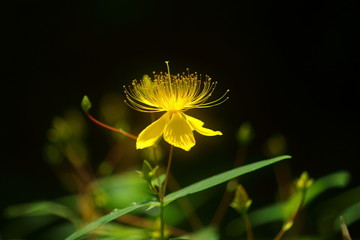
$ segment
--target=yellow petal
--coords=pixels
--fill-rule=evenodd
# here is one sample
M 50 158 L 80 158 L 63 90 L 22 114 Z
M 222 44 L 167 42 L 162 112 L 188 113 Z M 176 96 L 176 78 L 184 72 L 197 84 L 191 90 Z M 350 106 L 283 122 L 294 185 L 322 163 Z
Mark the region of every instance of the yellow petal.
M 176 113 L 168 113 L 172 115 L 171 116 L 170 119 L 167 124 L 164 131 L 164 139 L 170 144 L 176 147 L 178 147 L 188 151 L 195 145 L 195 141 L 193 133 L 191 128 L 187 120 L 186 119 L 185 114 L 178 112 Z
M 164 129 L 166 125 L 169 120 L 169 115 L 170 114 L 166 113 L 165 114 L 161 116 L 158 120 L 155 121 L 143 130 L 139 135 L 137 139 L 136 146 L 137 149 L 141 149 L 152 146 L 155 144 L 162 135 L 164 131 Z
M 205 123 L 200 120 L 195 118 L 184 114 L 190 125 L 192 129 L 192 130 L 196 130 L 199 133 L 203 135 L 208 136 L 222 135 L 223 134 L 219 131 L 215 131 L 207 128 L 202 127 L 204 124 Z

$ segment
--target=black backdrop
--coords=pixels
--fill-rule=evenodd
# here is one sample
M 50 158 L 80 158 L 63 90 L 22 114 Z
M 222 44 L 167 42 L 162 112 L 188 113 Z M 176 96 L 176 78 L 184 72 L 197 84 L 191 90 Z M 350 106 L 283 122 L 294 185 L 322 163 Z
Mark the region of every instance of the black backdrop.
M 69 106 L 79 106 L 82 96 L 87 93 L 95 103 L 109 91 L 123 92 L 122 85 L 153 71 L 166 70 L 164 60 L 170 60 L 172 72 L 182 72 L 187 66 L 192 70 L 207 74 L 219 82 L 217 95 L 230 88 L 229 99 L 224 105 L 206 110 L 206 117 L 216 119 L 211 127 L 224 131 L 224 147 L 228 146 L 227 157 L 235 154 L 232 146 L 236 146 L 234 133 L 243 121 L 250 120 L 256 129 L 258 146 L 270 135 L 278 132 L 284 134 L 288 141 L 290 154 L 294 156 L 291 166 L 296 174 L 307 169 L 315 178 L 341 169 L 348 169 L 353 175 L 352 186 L 358 185 L 359 136 L 358 98 L 359 60 L 359 2 L 350 0 L 340 1 L 194 1 L 164 2 L 152 0 L 128 1 L 99 1 L 51 1 L 7 2 L 2 7 L 1 21 L 3 69 L 1 91 L 1 182 L 1 207 L 37 199 L 49 199 L 64 194 L 49 166 L 42 159 L 42 149 L 52 117 L 60 114 Z

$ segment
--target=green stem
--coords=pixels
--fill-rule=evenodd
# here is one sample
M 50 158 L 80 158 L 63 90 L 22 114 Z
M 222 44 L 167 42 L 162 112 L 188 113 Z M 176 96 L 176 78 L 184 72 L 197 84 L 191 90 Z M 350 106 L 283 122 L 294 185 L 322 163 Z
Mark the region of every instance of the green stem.
M 247 236 L 247 240 L 252 240 L 254 239 L 251 225 L 249 217 L 247 213 L 245 212 L 244 212 L 241 214 L 244 222 Z
M 164 235 L 165 228 L 164 217 L 164 204 L 163 197 L 161 197 L 160 200 L 160 240 L 164 240 L 165 233 Z
M 164 199 L 166 192 L 167 183 L 171 165 L 173 152 L 173 146 L 171 145 L 169 153 L 168 161 L 166 170 L 164 182 L 159 192 L 160 210 L 160 239 L 163 240 L 165 239 L 165 228 L 164 209 Z
M 168 181 L 171 164 L 172 160 L 173 150 L 173 146 L 171 145 L 169 153 L 168 162 L 165 176 L 163 188 L 162 186 L 162 193 L 164 197 L 166 193 L 166 189 Z
M 300 191 L 302 191 L 301 198 L 300 202 L 296 210 L 291 216 L 288 220 L 283 226 L 282 228 L 275 237 L 274 240 L 280 240 L 281 238 L 285 233 L 287 231 L 291 228 L 296 217 L 300 211 L 305 201 L 306 191 L 307 188 L 305 187 Z

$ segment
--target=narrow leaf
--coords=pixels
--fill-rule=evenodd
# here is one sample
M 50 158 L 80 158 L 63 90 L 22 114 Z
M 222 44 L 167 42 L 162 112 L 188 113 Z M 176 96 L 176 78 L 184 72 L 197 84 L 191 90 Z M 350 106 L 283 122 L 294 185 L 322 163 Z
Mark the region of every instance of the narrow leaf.
M 177 199 L 193 193 L 199 192 L 217 185 L 225 182 L 242 175 L 256 170 L 261 168 L 275 163 L 282 160 L 291 158 L 291 156 L 285 155 L 280 156 L 266 160 L 261 161 L 250 164 L 230 170 L 203 180 L 181 189 L 175 192 L 168 194 L 164 199 L 165 204 L 168 204 L 173 201 Z
M 298 203 L 300 199 L 300 194 L 294 194 L 288 201 L 281 203 L 276 203 L 254 211 L 250 213 L 250 216 L 253 227 L 259 226 L 271 222 L 278 221 L 282 221 L 288 218 L 292 214 Z M 344 171 L 340 171 L 325 176 L 315 180 L 313 184 L 309 188 L 307 191 L 305 201 L 305 205 L 309 204 L 313 200 L 321 194 L 326 191 L 333 188 L 337 188 L 344 187 L 348 184 L 350 176 L 348 172 Z
M 6 214 L 10 217 L 16 217 L 26 215 L 32 216 L 55 215 L 66 219 L 73 223 L 76 226 L 78 226 L 80 222 L 80 219 L 67 207 L 61 204 L 55 202 L 45 201 L 39 201 L 41 202 L 37 202 L 17 205 L 11 206 L 10 207 L 6 209 Z
M 86 225 L 82 228 L 78 230 L 65 239 L 66 240 L 73 240 L 77 239 L 86 234 L 94 230 L 100 226 L 109 222 L 121 216 L 140 208 L 149 204 L 136 204 L 123 209 L 118 210 L 116 209 L 104 216 L 99 218 L 93 222 L 90 223 Z

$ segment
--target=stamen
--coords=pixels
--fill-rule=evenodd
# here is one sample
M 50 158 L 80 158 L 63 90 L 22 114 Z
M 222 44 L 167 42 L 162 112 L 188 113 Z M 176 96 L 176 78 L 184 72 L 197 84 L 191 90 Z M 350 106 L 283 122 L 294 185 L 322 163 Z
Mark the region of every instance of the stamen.
M 206 102 L 213 93 L 218 82 L 212 82 L 209 76 L 205 74 L 205 80 L 201 81 L 203 75 L 195 73 L 189 74 L 189 69 L 187 68 L 187 73 L 172 75 L 170 72 L 169 61 L 165 61 L 167 68 L 167 73 L 160 72 L 160 75 L 153 72 L 154 80 L 152 80 L 148 77 L 138 82 L 135 79 L 129 87 L 124 86 L 126 96 L 128 100 L 126 102 L 129 106 L 138 111 L 147 112 L 176 111 L 185 111 L 194 108 L 205 108 L 215 106 L 220 104 L 227 100 L 226 96 L 228 91 L 227 91 L 219 98 L 210 102 Z

